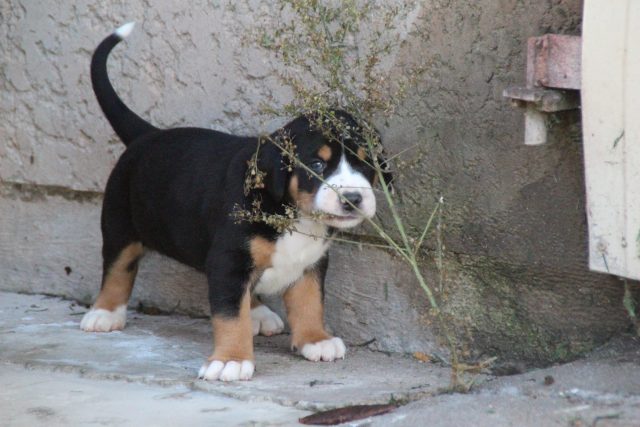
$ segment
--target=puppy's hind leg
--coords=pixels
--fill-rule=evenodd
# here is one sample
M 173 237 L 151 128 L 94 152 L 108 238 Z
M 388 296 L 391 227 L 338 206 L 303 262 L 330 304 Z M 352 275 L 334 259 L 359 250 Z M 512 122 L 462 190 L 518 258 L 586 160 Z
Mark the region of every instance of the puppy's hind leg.
M 80 325 L 81 329 L 92 332 L 106 332 L 123 329 L 126 322 L 126 307 L 132 291 L 139 261 L 143 254 L 143 246 L 137 237 L 130 218 L 128 192 L 117 191 L 124 181 L 118 174 L 113 174 L 108 184 L 102 211 L 103 257 L 103 270 L 101 290 L 91 310 L 85 314 Z
M 107 332 L 124 329 L 126 321 L 126 311 L 127 303 L 131 294 L 137 270 L 137 263 L 143 252 L 142 244 L 138 242 L 131 242 L 121 249 L 117 255 L 105 260 L 102 285 L 101 290 L 92 308 L 83 318 L 80 325 L 81 329 L 91 332 Z

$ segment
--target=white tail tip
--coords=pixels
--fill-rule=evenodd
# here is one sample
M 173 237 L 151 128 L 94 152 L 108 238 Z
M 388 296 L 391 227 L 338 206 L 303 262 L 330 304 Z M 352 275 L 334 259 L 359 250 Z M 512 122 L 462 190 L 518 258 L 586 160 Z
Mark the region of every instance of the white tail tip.
M 135 22 L 129 22 L 116 29 L 114 33 L 117 36 L 121 39 L 124 39 L 128 37 L 131 33 L 132 32 L 135 25 Z

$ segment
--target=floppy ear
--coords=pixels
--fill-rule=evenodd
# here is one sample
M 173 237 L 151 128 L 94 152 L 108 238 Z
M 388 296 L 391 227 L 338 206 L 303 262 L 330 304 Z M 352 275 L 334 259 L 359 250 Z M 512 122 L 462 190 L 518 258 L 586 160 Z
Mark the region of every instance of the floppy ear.
M 382 173 L 382 177 L 392 194 L 395 194 L 395 188 L 393 182 L 394 178 L 391 171 L 391 165 L 386 158 L 386 154 L 381 141 L 381 133 L 375 128 L 373 128 L 374 135 L 373 136 L 377 141 L 377 146 L 372 151 L 376 161 Z M 372 184 L 375 185 L 379 184 L 379 175 L 376 169 Z
M 383 178 L 385 182 L 389 188 L 392 193 L 395 193 L 394 180 L 393 174 L 392 174 L 390 165 L 387 161 L 383 156 L 384 152 L 383 154 L 377 156 L 377 161 L 380 166 L 382 173 Z M 376 171 L 376 178 L 376 182 L 378 179 L 378 175 Z
M 287 180 L 289 174 L 283 160 L 283 156 L 280 149 L 270 142 L 266 141 L 259 154 L 258 169 L 265 174 L 264 182 L 266 190 L 273 200 L 278 203 L 282 201 L 285 195 Z

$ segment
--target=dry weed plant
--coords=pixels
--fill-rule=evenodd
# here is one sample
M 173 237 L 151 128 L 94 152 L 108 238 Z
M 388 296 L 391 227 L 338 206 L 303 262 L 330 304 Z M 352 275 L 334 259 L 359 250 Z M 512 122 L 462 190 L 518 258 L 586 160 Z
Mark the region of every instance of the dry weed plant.
M 473 366 L 459 362 L 456 342 L 441 312 L 433 285 L 428 284 L 420 268 L 425 259 L 424 242 L 435 233 L 435 264 L 440 274 L 438 287 L 441 292 L 444 286 L 443 245 L 441 231 L 444 198 L 436 201 L 421 231 L 412 234 L 405 224 L 398 200 L 387 177 L 390 169 L 396 177 L 401 173 L 391 166 L 400 163 L 403 171 L 421 160 L 422 156 L 413 156 L 413 160 L 402 160 L 400 156 L 418 147 L 413 146 L 381 163 L 382 148 L 378 133 L 370 124 L 390 117 L 425 69 L 418 66 L 405 68 L 401 77 L 391 77 L 388 59 L 399 48 L 400 40 L 398 28 L 416 8 L 413 1 L 386 2 L 371 0 L 324 1 L 314 0 L 281 0 L 274 21 L 279 23 L 274 27 L 256 28 L 253 35 L 258 44 L 273 53 L 283 63 L 285 71 L 280 76 L 283 82 L 293 89 L 293 101 L 281 108 L 265 107 L 265 112 L 284 117 L 306 115 L 317 129 L 326 130 L 326 135 L 332 138 L 336 129 L 344 138 L 354 131 L 361 136 L 381 187 L 381 197 L 385 202 L 393 227 L 390 231 L 376 218 L 365 221 L 375 236 L 337 234 L 331 238 L 337 241 L 386 249 L 408 265 L 427 298 L 450 353 L 451 379 L 450 390 L 466 392 L 471 388 L 479 372 L 489 367 L 493 358 Z M 270 215 L 263 213 L 257 200 L 250 211 L 237 210 L 237 220 L 258 221 L 269 224 L 279 230 L 295 230 L 296 207 L 288 207 L 284 215 Z M 300 167 L 319 179 L 324 180 L 296 158 L 294 141 L 286 134 L 274 138 L 265 136 L 262 142 L 277 145 L 287 161 L 283 168 Z M 264 186 L 264 174 L 257 168 L 257 151 L 245 182 L 245 191 Z M 343 109 L 355 118 L 360 127 L 354 130 L 334 115 L 334 109 Z

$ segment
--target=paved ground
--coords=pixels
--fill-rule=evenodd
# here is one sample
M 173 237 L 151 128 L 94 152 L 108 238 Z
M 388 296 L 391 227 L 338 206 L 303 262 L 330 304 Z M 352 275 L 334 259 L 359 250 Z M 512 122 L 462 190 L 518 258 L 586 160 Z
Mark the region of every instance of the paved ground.
M 508 377 L 482 376 L 478 387 L 470 394 L 445 394 L 449 374 L 447 368 L 431 363 L 422 363 L 407 355 L 377 353 L 350 345 L 346 360 L 333 363 L 311 363 L 291 354 L 287 348 L 287 337 L 257 338 L 256 343 L 257 371 L 253 381 L 230 384 L 194 380 L 197 369 L 211 350 L 210 326 L 208 320 L 174 316 L 151 316 L 130 312 L 128 325 L 124 331 L 107 334 L 91 334 L 80 331 L 78 325 L 85 308 L 57 298 L 0 293 L 0 426 L 116 425 L 191 426 L 297 425 L 297 419 L 316 410 L 366 403 L 410 402 L 392 413 L 349 424 L 381 426 L 640 426 L 640 341 L 631 337 L 617 340 L 595 352 L 586 359 L 565 365 Z

